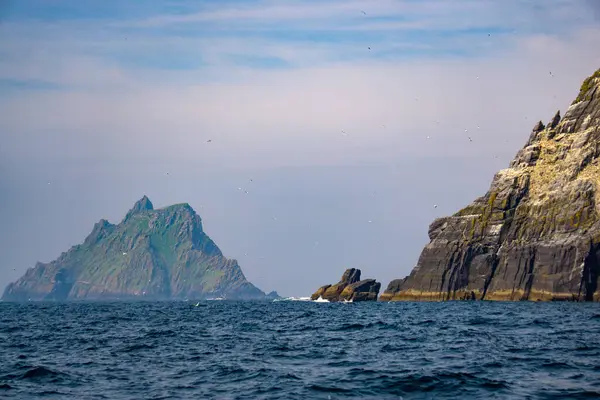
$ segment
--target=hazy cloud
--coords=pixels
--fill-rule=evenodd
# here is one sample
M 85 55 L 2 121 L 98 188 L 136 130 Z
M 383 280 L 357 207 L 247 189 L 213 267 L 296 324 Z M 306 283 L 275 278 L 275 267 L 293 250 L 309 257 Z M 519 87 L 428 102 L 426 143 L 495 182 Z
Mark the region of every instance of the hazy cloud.
M 186 13 L 131 8 L 118 14 L 109 8 L 97 19 L 61 15 L 28 17 L 16 8 L 0 26 L 0 139 L 0 182 L 7 191 L 0 199 L 0 216 L 5 222 L 0 229 L 6 259 L 0 285 L 14 279 L 37 260 L 48 261 L 82 239 L 100 217 L 117 223 L 136 199 L 147 193 L 157 206 L 186 200 L 203 216 L 206 229 L 227 255 L 238 259 L 249 279 L 265 290 L 277 289 L 284 294 L 305 295 L 318 286 L 337 279 L 345 267 L 362 267 L 364 275 L 386 281 L 408 274 L 426 240 L 427 225 L 437 216 L 452 213 L 485 191 L 494 172 L 505 165 L 527 138 L 536 120 L 549 120 L 557 109 L 565 110 L 584 78 L 600 66 L 600 54 L 589 50 L 600 48 L 600 30 L 581 1 L 381 1 L 362 1 L 217 3 L 183 4 Z M 237 189 L 253 177 L 248 196 L 241 196 Z

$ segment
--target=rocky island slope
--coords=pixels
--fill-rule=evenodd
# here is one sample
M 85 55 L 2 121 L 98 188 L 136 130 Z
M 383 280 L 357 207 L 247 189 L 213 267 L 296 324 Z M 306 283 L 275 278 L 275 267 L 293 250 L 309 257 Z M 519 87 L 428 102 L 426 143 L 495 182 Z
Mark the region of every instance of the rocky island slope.
M 576 99 L 561 118 L 559 112 L 545 125 L 541 122 L 536 124 L 524 148 L 520 150 L 508 168 L 500 171 L 494 176 L 489 192 L 452 216 L 436 219 L 429 228 L 430 243 L 423 249 L 416 266 L 407 278 L 392 281 L 379 300 L 559 300 L 600 301 L 599 279 L 600 262 L 600 69 L 595 74 L 585 80 Z
M 311 300 L 317 300 L 320 298 L 331 302 L 346 301 L 358 302 L 359 301 L 376 301 L 381 285 L 373 279 L 360 280 L 361 270 L 352 268 L 345 271 L 341 279 L 337 284 L 331 285 L 325 285 L 320 288 L 311 296 Z
M 27 271 L 24 276 L 7 286 L 2 299 L 6 301 L 51 300 L 63 300 L 188 299 L 222 298 L 233 299 L 264 299 L 277 296 L 275 292 L 267 295 L 247 281 L 236 261 L 225 258 L 219 248 L 204 232 L 200 216 L 187 204 L 179 204 L 156 210 L 145 195 L 127 214 L 121 223 L 114 225 L 105 220 L 100 220 L 82 244 L 75 246 L 50 263 L 38 263 Z

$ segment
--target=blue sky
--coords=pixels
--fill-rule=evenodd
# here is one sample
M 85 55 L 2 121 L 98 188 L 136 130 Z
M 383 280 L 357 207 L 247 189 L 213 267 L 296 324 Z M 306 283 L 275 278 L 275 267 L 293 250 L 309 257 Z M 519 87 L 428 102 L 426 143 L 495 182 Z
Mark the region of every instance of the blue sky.
M 338 63 L 359 62 L 368 63 L 425 58 L 462 57 L 483 57 L 511 46 L 521 37 L 538 34 L 560 36 L 572 33 L 573 27 L 564 23 L 566 19 L 576 21 L 579 28 L 598 25 L 585 0 L 515 1 L 508 2 L 463 0 L 397 1 L 227 1 L 179 2 L 61 1 L 51 2 L 41 1 L 7 1 L 0 10 L 1 32 L 4 39 L 1 48 L 2 61 L 11 64 L 20 71 L 4 71 L 5 79 L 28 80 L 16 63 L 61 62 L 55 59 L 83 58 L 130 71 L 141 70 L 197 71 L 201 69 L 221 70 L 224 66 L 254 69 L 313 67 Z M 48 74 L 45 78 L 51 81 L 59 79 Z
M 386 282 L 409 273 L 427 239 L 427 225 L 437 216 L 450 214 L 486 191 L 494 171 L 505 168 L 538 119 L 548 120 L 557 109 L 566 110 L 583 79 L 600 66 L 600 31 L 599 3 L 585 0 L 507 1 L 478 0 L 250 1 L 14 1 L 0 4 L 0 166 L 0 219 L 0 243 L 4 244 L 0 287 L 15 279 L 37 261 L 49 261 L 83 239 L 100 217 L 117 223 L 136 200 L 146 193 L 157 206 L 188 201 L 203 217 L 206 229 L 228 256 L 237 258 L 249 279 L 265 290 L 277 289 L 284 294 L 305 295 L 320 285 L 337 279 L 345 267 L 363 267 L 363 274 Z M 248 184 L 251 175 L 256 187 L 242 198 L 236 188 Z

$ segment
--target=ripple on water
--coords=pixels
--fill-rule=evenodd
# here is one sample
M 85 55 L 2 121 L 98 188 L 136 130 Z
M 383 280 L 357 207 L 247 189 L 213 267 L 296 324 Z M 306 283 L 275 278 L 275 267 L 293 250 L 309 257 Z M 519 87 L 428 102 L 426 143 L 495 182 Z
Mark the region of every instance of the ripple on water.
M 468 302 L 432 303 L 378 303 L 343 305 L 301 302 L 246 303 L 226 302 L 204 302 L 198 307 L 185 303 L 146 303 L 0 304 L 0 398 L 209 398 L 330 399 L 365 398 L 392 399 L 430 398 L 443 399 L 466 398 L 600 398 L 600 367 L 597 362 L 600 351 L 600 310 L 597 304 L 472 303 Z

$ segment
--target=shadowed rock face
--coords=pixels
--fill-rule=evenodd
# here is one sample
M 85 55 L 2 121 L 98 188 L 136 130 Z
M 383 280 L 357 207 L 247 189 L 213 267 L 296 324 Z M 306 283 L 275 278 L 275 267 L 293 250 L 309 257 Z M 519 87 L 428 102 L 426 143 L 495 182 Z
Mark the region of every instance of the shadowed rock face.
M 600 70 L 585 81 L 575 102 L 570 106 L 562 119 L 558 113 L 545 125 L 540 122 L 535 126 L 524 148 L 520 150 L 508 168 L 497 173 L 488 192 L 452 216 L 436 219 L 429 227 L 430 243 L 423 249 L 416 266 L 407 278 L 391 281 L 380 300 L 449 300 L 464 299 L 507 300 L 560 300 L 599 301 L 598 280 L 600 268 Z
M 322 298 L 331 302 L 344 301 L 376 301 L 381 285 L 373 279 L 360 280 L 361 270 L 352 268 L 345 271 L 340 281 L 334 285 L 325 285 L 318 289 L 311 297 L 313 301 Z
M 3 297 L 5 301 L 56 300 L 60 301 L 82 299 L 92 300 L 143 299 L 198 299 L 214 297 L 224 297 L 230 299 L 257 299 L 278 298 L 274 291 L 267 296 L 247 280 L 236 260 L 226 259 L 214 242 L 204 233 L 200 216 L 187 204 L 178 204 L 155 211 L 150 200 L 145 196 L 133 206 L 120 224 L 114 225 L 105 220 L 99 221 L 82 244 L 75 246 L 50 263 L 38 263 L 27 271 L 24 276 L 6 288 Z

